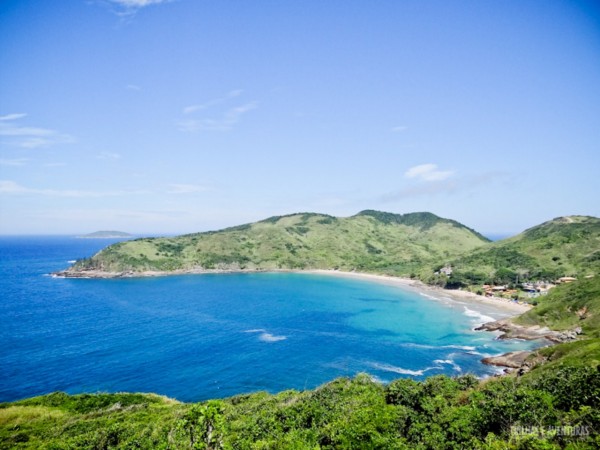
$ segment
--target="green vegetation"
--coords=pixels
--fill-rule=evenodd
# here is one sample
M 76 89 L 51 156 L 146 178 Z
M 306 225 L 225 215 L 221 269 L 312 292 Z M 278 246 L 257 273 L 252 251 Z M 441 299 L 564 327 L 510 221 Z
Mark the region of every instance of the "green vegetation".
M 582 277 L 600 272 L 600 219 L 586 216 L 574 216 L 558 218 L 527 230 L 517 236 L 493 243 L 475 231 L 457 222 L 425 212 L 401 215 L 369 210 L 348 218 L 309 213 L 275 216 L 256 223 L 246 224 L 217 231 L 167 238 L 148 238 L 119 243 L 105 249 L 91 258 L 78 261 L 73 267 L 74 271 L 97 269 L 109 272 L 126 272 L 196 270 L 266 270 L 289 269 L 328 269 L 351 270 L 417 278 L 427 283 L 453 289 L 478 286 L 485 284 L 515 287 L 526 281 L 553 280 L 562 276 Z M 453 268 L 450 276 L 438 271 L 444 266 Z
M 590 278 L 559 286 L 551 290 L 548 295 L 542 297 L 536 307 L 514 320 L 517 324 L 530 326 L 535 325 L 544 326 L 556 330 L 571 330 L 581 327 L 582 333 L 579 340 L 555 346 L 543 348 L 538 351 L 538 359 L 542 358 L 543 364 L 531 375 L 539 377 L 543 377 L 566 366 L 600 366 L 600 276 Z
M 283 269 L 333 269 L 366 271 L 408 276 L 424 267 L 462 255 L 488 243 L 487 239 L 455 221 L 440 218 L 430 213 L 419 213 L 400 215 L 370 211 L 363 212 L 348 218 L 337 218 L 321 214 L 305 213 L 274 217 L 258 222 L 225 229 L 220 231 L 194 234 L 171 238 L 139 239 L 110 246 L 91 258 L 80 261 L 74 266 L 74 270 L 97 269 L 114 272 L 155 270 L 162 271 L 200 269 L 264 270 Z
M 443 283 L 509 282 L 516 275 L 522 279 L 576 274 L 581 280 L 554 288 L 548 295 L 539 298 L 539 305 L 516 320 L 518 324 L 545 326 L 558 330 L 582 329 L 581 340 L 539 349 L 526 361 L 533 369 L 521 376 L 514 375 L 480 381 L 470 374 L 455 378 L 435 375 L 422 382 L 402 378 L 384 386 L 362 373 L 353 379 L 340 378 L 313 390 L 301 392 L 290 390 L 273 395 L 261 392 L 195 404 L 184 404 L 155 395 L 125 394 L 68 395 L 60 393 L 0 405 L 0 448 L 47 449 L 89 448 L 94 449 L 158 448 L 163 449 L 500 449 L 591 449 L 600 447 L 600 276 L 591 276 L 599 271 L 599 219 L 584 217 L 557 218 L 505 241 L 489 243 L 458 223 L 424 213 L 403 216 L 367 211 L 347 219 L 311 214 L 274 217 L 261 222 L 215 232 L 160 239 L 141 239 L 108 247 L 93 258 L 78 262 L 77 267 L 101 268 L 105 270 L 170 270 L 194 267 L 280 268 L 284 267 L 357 269 L 402 274 L 411 269 L 431 274 L 452 258 L 453 276 L 435 275 Z
M 421 382 L 401 378 L 386 386 L 373 382 L 368 375 L 359 375 L 353 379 L 340 378 L 309 392 L 287 391 L 274 395 L 262 392 L 196 404 L 184 404 L 152 395 L 136 394 L 105 394 L 69 396 L 61 393 L 0 405 L 0 449 L 66 449 L 77 448 L 100 449 L 329 449 L 512 449 L 597 448 L 600 442 L 600 371 L 591 367 L 562 368 L 541 379 L 529 377 L 496 379 L 481 382 L 471 375 L 454 378 L 435 376 Z
M 577 327 L 581 327 L 585 336 L 600 338 L 600 276 L 593 277 L 558 286 L 550 291 L 547 295 L 541 298 L 539 304 L 533 309 L 517 318 L 515 322 L 522 325 L 537 325 L 546 326 L 554 330 L 568 330 Z
M 448 281 L 455 287 L 482 284 L 510 284 L 530 280 L 553 280 L 562 276 L 575 276 L 582 277 L 600 273 L 600 219 L 586 216 L 570 216 L 555 219 L 529 229 L 514 237 L 490 244 L 450 261 L 454 271 Z

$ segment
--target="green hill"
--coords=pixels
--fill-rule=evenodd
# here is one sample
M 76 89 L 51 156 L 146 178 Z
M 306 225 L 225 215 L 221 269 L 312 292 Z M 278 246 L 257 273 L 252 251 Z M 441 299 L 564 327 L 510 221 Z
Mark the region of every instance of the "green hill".
M 262 221 L 221 230 L 169 238 L 148 238 L 119 243 L 105 249 L 91 258 L 77 262 L 72 270 L 94 269 L 112 272 L 168 271 L 202 269 L 251 270 L 296 269 L 332 269 L 368 271 L 408 276 L 426 266 L 451 259 L 485 245 L 489 242 L 486 238 L 455 221 L 441 218 L 430 213 L 417 213 L 401 215 L 371 211 L 364 211 L 354 216 L 343 218 L 311 213 L 304 213 L 272 217 Z
M 558 286 L 550 291 L 546 296 L 540 297 L 538 306 L 517 318 L 515 322 L 522 325 L 536 325 L 545 326 L 551 329 L 561 331 L 581 326 L 584 336 L 600 337 L 600 275 L 589 278 Z
M 73 276 L 88 274 L 92 271 L 135 274 L 147 271 L 258 270 L 295 269 L 327 269 L 352 270 L 418 278 L 428 283 L 453 288 L 486 284 L 517 284 L 524 281 L 553 280 L 562 276 L 582 277 L 600 272 L 600 219 L 586 216 L 573 216 L 558 218 L 529 229 L 514 237 L 493 243 L 475 231 L 457 222 L 425 212 L 400 215 L 370 210 L 345 218 L 313 213 L 302 213 L 273 217 L 257 222 L 215 231 L 165 238 L 145 238 L 114 244 L 90 258 L 79 261 L 62 275 Z M 438 272 L 443 266 L 451 266 L 453 271 L 450 277 Z
M 542 378 L 566 365 L 571 366 L 588 366 L 599 367 L 600 363 L 600 275 L 568 284 L 561 285 L 553 289 L 545 296 L 541 297 L 537 306 L 514 320 L 517 324 L 529 326 L 537 325 L 560 331 L 581 328 L 581 336 L 576 341 L 539 349 L 538 353 L 540 357 L 532 357 L 543 363 L 536 371 L 532 372 L 532 376 Z
M 570 216 L 555 219 L 529 229 L 518 235 L 477 249 L 471 253 L 454 259 L 451 264 L 454 269 L 450 282 L 456 285 L 493 284 L 505 284 L 528 280 L 553 280 L 562 276 L 571 276 L 582 277 L 600 273 L 600 219 L 587 216 Z

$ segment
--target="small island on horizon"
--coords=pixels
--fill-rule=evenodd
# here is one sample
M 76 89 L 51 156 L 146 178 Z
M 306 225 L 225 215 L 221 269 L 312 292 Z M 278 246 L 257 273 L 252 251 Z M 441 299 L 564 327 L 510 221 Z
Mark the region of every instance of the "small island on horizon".
M 128 233 L 120 231 L 107 231 L 103 230 L 77 236 L 77 238 L 90 239 L 97 239 L 120 238 L 130 238 L 135 237 Z

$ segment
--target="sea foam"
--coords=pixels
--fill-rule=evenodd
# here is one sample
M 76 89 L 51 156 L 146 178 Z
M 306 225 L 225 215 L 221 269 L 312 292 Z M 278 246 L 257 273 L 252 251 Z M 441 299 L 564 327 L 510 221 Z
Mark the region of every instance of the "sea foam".
M 403 375 L 407 375 L 418 376 L 423 375 L 425 371 L 433 369 L 433 367 L 428 368 L 420 370 L 413 370 L 391 365 L 390 364 L 371 362 L 367 364 L 373 368 L 378 370 L 395 373 Z
M 451 358 L 443 360 L 439 359 L 433 361 L 435 364 L 440 365 L 448 365 L 452 366 L 453 369 L 458 372 L 462 372 L 462 368 L 452 359 L 449 359 Z
M 249 329 L 251 330 L 246 330 L 243 332 L 248 333 L 260 333 L 258 337 L 259 340 L 263 342 L 271 343 L 280 341 L 288 339 L 287 338 L 287 336 L 275 335 L 266 331 L 265 329 Z
M 487 322 L 491 322 L 495 320 L 494 318 L 483 314 L 477 311 L 472 310 L 465 306 L 464 307 L 464 314 L 469 317 L 473 318 L 473 322 L 477 323 L 479 325 Z

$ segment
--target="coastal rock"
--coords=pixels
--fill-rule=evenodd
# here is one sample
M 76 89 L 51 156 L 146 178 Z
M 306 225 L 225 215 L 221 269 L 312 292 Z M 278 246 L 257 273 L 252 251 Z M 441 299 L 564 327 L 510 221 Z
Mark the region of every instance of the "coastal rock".
M 109 278 L 155 277 L 159 276 L 197 274 L 235 273 L 251 273 L 262 272 L 262 269 L 242 269 L 235 264 L 224 265 L 224 264 L 214 269 L 205 269 L 201 267 L 195 267 L 165 271 L 152 270 L 138 271 L 131 270 L 114 272 L 101 269 L 76 269 L 70 268 L 63 271 L 54 272 L 51 275 L 58 278 L 98 278 L 102 279 Z
M 577 326 L 574 330 L 560 331 L 555 331 L 551 330 L 546 327 L 534 326 L 523 326 L 515 324 L 509 319 L 503 319 L 486 323 L 476 328 L 479 331 L 494 331 L 501 332 L 497 339 L 521 339 L 528 340 L 545 339 L 553 343 L 561 343 L 577 340 L 579 335 L 582 334 L 582 328 Z M 518 375 L 522 375 L 528 372 L 534 367 L 539 364 L 544 364 L 545 358 L 536 352 L 537 357 L 530 357 L 533 353 L 529 351 L 515 351 L 496 356 L 484 358 L 480 361 L 484 364 L 505 367 L 505 372 L 511 372 L 516 369 Z
M 101 270 L 92 269 L 88 270 L 83 269 L 81 270 L 72 270 L 68 269 L 66 270 L 53 273 L 52 272 L 52 276 L 59 278 L 119 278 L 130 277 L 134 276 L 134 273 L 130 271 L 124 272 L 109 272 Z
M 482 359 L 481 362 L 488 365 L 504 367 L 504 372 L 507 373 L 516 372 L 518 376 L 526 374 L 535 367 L 547 362 L 547 358 L 538 352 L 524 351 L 515 351 L 496 356 L 488 357 Z
M 582 333 L 581 327 L 578 327 L 573 330 L 569 330 L 560 332 L 551 330 L 546 327 L 532 326 L 523 326 L 515 324 L 509 319 L 504 319 L 486 323 L 476 328 L 477 331 L 498 331 L 502 333 L 497 339 L 519 339 L 528 340 L 545 339 L 555 343 L 569 342 L 577 339 L 578 335 Z
M 483 358 L 481 362 L 487 365 L 491 365 L 509 368 L 514 369 L 518 369 L 522 367 L 525 362 L 526 358 L 532 353 L 528 351 L 516 351 L 512 352 L 506 353 L 502 355 Z

